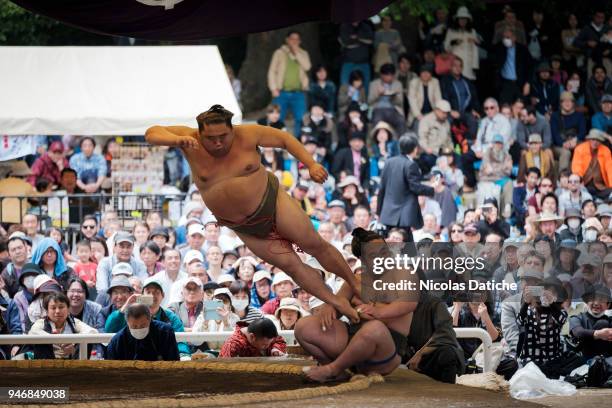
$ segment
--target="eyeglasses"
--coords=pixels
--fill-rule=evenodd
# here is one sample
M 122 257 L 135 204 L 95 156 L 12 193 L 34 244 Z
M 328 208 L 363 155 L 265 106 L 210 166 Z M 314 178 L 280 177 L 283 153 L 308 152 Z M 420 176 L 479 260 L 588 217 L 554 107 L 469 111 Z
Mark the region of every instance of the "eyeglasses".
M 569 180 L 569 182 L 568 180 L 569 184 L 578 184 L 581 182 L 578 180 Z
M 494 110 L 495 108 L 495 106 L 485 106 L 484 109 L 487 110 Z
M 82 228 L 87 229 L 95 229 L 95 225 L 83 225 Z

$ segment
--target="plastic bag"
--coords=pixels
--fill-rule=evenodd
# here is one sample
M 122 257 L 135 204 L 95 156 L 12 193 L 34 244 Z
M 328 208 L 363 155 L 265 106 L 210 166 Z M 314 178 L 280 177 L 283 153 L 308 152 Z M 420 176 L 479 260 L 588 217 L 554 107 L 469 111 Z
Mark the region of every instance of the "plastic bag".
M 524 367 L 518 370 L 510 380 L 510 394 L 513 398 L 520 399 L 527 399 L 543 397 L 548 395 L 565 396 L 576 394 L 576 387 L 564 381 L 548 379 L 534 363 L 530 362 Z

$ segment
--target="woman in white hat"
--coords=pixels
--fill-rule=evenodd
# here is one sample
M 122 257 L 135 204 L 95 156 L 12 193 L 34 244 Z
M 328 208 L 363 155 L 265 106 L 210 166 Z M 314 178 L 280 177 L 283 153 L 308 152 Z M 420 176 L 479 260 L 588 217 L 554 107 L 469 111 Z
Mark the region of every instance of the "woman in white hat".
M 476 80 L 475 70 L 479 69 L 479 60 L 478 45 L 480 41 L 478 33 L 472 27 L 472 17 L 468 9 L 464 5 L 457 10 L 457 12 L 454 17 L 452 27 L 447 31 L 444 43 L 445 50 L 459 57 L 463 60 L 463 75 L 470 80 Z
M 294 298 L 285 298 L 281 300 L 279 308 L 276 311 L 274 315 L 275 317 L 274 322 L 278 329 L 279 330 L 294 330 L 295 325 L 300 318 L 304 316 L 304 312 L 301 308 L 298 299 Z

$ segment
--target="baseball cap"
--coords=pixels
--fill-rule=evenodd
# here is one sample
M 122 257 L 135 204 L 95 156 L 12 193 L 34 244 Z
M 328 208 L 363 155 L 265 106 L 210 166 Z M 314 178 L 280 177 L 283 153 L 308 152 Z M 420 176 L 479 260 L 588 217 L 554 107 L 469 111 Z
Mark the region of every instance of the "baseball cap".
M 345 203 L 340 200 L 333 200 L 328 204 L 328 208 L 332 208 L 337 207 L 344 209 L 346 209 Z
M 481 206 L 481 208 L 490 208 L 494 207 L 497 208 L 498 206 L 497 200 L 493 197 L 487 197 L 483 202 L 483 203 Z
M 156 236 L 162 236 L 166 238 L 168 241 L 169 237 L 169 232 L 167 228 L 162 226 L 156 226 L 151 232 L 149 236 L 150 239 Z
M 227 288 L 218 288 L 214 290 L 213 297 L 215 297 L 219 295 L 225 295 L 231 298 L 232 296 L 230 290 Z
M 208 224 L 217 224 L 218 222 L 215 216 L 212 213 L 207 215 L 202 224 L 205 228 Z
M 192 283 L 196 285 L 201 289 L 203 288 L 203 286 L 202 282 L 199 278 L 193 277 L 188 277 L 184 282 L 183 284 L 183 288 L 185 288 L 189 285 L 188 284 Z
M 310 187 L 309 186 L 305 181 L 301 180 L 296 184 L 295 188 L 304 190 L 308 191 Z
M 204 226 L 196 223 L 189 226 L 187 235 L 190 236 L 197 234 L 204 236 Z
M 467 233 L 478 233 L 479 231 L 479 230 L 475 223 L 471 223 L 464 226 L 464 234 Z
M 115 244 L 119 244 L 123 242 L 127 242 L 133 245 L 135 241 L 133 235 L 128 232 L 124 231 L 120 231 L 118 232 L 117 232 L 114 238 L 114 242 Z
M 133 270 L 132 266 L 128 263 L 124 262 L 120 262 L 113 266 L 111 274 L 112 277 L 119 275 L 132 276 L 133 274 Z
M 604 94 L 601 99 L 601 103 L 608 103 L 612 102 L 612 94 Z
M 143 294 L 145 288 L 152 285 L 157 286 L 161 291 L 163 295 L 164 293 L 163 286 L 155 276 L 152 276 L 144 280 L 143 284 L 142 289 L 143 287 Z
M 221 274 L 217 279 L 217 283 L 221 285 L 225 283 L 230 283 L 235 281 L 236 280 L 233 275 L 227 274 Z
M 504 143 L 504 139 L 502 135 L 500 134 L 495 134 L 492 139 L 493 143 Z
M 200 262 L 204 262 L 204 258 L 201 252 L 202 251 L 191 249 L 185 253 L 183 261 L 185 265 L 189 265 L 190 264 L 195 260 L 199 261 Z

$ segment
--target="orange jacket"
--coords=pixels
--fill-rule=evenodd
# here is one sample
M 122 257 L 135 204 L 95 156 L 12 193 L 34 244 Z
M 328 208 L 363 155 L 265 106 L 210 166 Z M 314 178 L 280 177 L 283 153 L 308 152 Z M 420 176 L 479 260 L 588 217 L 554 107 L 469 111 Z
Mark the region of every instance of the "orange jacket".
M 572 172 L 584 177 L 592 159 L 590 141 L 585 141 L 577 146 L 574 150 L 573 158 L 571 166 Z M 608 188 L 612 188 L 612 155 L 609 148 L 603 144 L 599 146 L 597 153 L 597 157 L 600 167 L 603 179 Z

